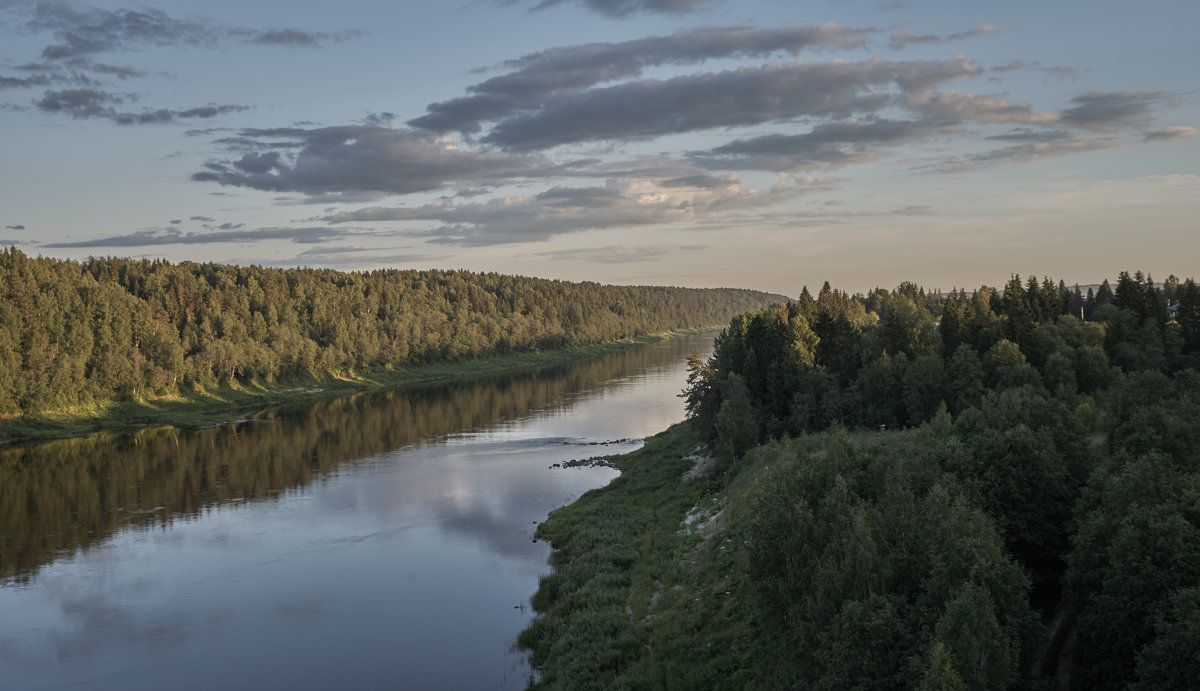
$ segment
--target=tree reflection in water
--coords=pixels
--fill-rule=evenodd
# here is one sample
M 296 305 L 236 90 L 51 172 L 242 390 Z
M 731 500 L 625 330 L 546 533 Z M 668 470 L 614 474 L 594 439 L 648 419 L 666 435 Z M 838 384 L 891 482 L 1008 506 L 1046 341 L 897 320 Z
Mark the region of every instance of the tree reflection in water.
M 549 405 L 570 405 L 571 394 L 601 388 L 660 363 L 677 360 L 695 341 L 680 340 L 663 347 L 640 348 L 565 367 L 550 368 L 530 373 L 369 393 L 264 411 L 243 422 L 202 430 L 181 430 L 167 426 L 128 433 L 103 433 L 89 438 L 61 440 L 0 450 L 0 582 L 29 582 L 42 566 L 80 550 L 85 550 L 125 528 L 156 527 L 188 519 L 217 504 L 248 500 L 270 500 L 286 490 L 302 487 L 335 473 L 342 464 L 457 432 L 479 430 L 532 414 Z

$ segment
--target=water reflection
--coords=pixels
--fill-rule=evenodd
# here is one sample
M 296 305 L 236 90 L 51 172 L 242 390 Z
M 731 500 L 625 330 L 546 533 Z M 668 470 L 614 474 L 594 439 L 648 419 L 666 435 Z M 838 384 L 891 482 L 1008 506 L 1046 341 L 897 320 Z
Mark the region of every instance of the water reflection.
M 419 442 L 453 444 L 465 438 L 499 440 L 512 435 L 515 423 L 537 414 L 566 416 L 583 395 L 595 396 L 620 388 L 631 376 L 668 367 L 677 370 L 680 356 L 698 345 L 693 338 L 610 355 L 585 363 L 520 375 L 373 393 L 303 404 L 264 412 L 251 421 L 205 430 L 149 429 L 130 434 L 107 434 L 0 450 L 0 581 L 26 582 L 45 564 L 107 539 L 126 526 L 166 526 L 222 503 L 277 498 L 282 491 L 302 487 L 334 473 L 348 461 L 369 458 Z M 488 515 L 469 519 L 472 524 L 491 525 Z M 525 435 L 538 435 L 537 421 L 524 427 Z M 507 450 L 497 445 L 487 453 L 502 456 Z M 590 431 L 603 420 L 591 420 Z M 519 444 L 515 454 L 529 451 Z
M 636 448 L 638 441 L 605 442 L 647 436 L 681 418 L 685 353 L 712 343 L 706 336 L 618 354 L 567 368 L 474 382 L 365 395 L 264 412 L 253 422 L 192 432 L 164 428 L 0 451 L 0 689 L 116 688 L 523 688 L 531 670 L 512 644 L 533 616 L 526 603 L 547 567 L 548 545 L 531 540 L 535 525 L 550 511 L 616 475 L 610 468 L 550 469 L 555 463 Z

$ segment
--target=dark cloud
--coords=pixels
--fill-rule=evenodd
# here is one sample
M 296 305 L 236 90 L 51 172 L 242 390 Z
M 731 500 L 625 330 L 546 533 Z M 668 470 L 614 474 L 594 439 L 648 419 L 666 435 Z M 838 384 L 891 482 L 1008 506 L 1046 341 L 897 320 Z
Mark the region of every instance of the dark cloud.
M 901 31 L 894 31 L 889 38 L 891 47 L 897 49 L 914 44 L 939 44 L 957 41 L 977 36 L 1003 32 L 997 27 L 983 23 L 978 23 L 975 28 L 965 31 L 946 35 L 924 34 L 917 34 Z
M 339 238 L 349 234 L 345 231 L 327 227 L 304 227 L 298 228 L 275 227 L 247 230 L 229 230 L 218 232 L 184 233 L 176 229 L 138 231 L 130 234 L 73 242 L 48 243 L 42 246 L 52 248 L 133 247 L 154 246 L 176 244 L 200 244 L 252 242 L 266 240 L 283 240 L 304 244 L 317 243 Z
M 563 4 L 577 4 L 609 17 L 616 18 L 624 18 L 641 12 L 664 14 L 684 14 L 694 11 L 707 4 L 707 0 L 540 0 L 533 9 L 540 10 Z M 513 0 L 500 0 L 505 3 Z
M 230 26 L 202 19 L 179 19 L 153 8 L 111 10 L 75 5 L 64 2 L 46 2 L 4 3 L 13 24 L 26 33 L 50 33 L 55 39 L 41 51 L 41 61 L 27 63 L 14 68 L 26 74 L 18 76 L 0 76 L 0 89 L 39 88 L 58 86 L 72 86 L 80 88 L 47 92 L 36 104 L 41 112 L 65 112 L 77 117 L 107 118 L 118 124 L 145 124 L 167 122 L 182 118 L 206 118 L 246 107 L 214 104 L 184 110 L 148 109 L 141 112 L 118 112 L 109 106 L 125 99 L 111 94 L 100 95 L 98 88 L 113 79 L 124 81 L 146 76 L 149 72 L 133 67 L 97 62 L 93 58 L 100 54 L 164 46 L 197 46 L 212 47 L 229 40 L 268 45 L 315 47 L 325 40 L 342 41 L 361 36 L 361 31 L 307 32 L 292 28 L 261 30 Z M 89 90 L 96 93 L 87 95 L 80 92 Z
M 286 167 L 281 155 L 278 151 L 270 151 L 266 153 L 247 153 L 237 161 L 233 162 L 233 166 L 242 172 L 254 175 L 260 175 L 269 173 L 275 170 L 282 170 Z
M 557 93 L 574 93 L 601 83 L 638 77 L 650 66 L 691 64 L 719 58 L 767 57 L 780 52 L 796 56 L 802 51 L 817 48 L 848 48 L 862 46 L 873 29 L 848 28 L 833 23 L 817 26 L 797 26 L 768 29 L 744 27 L 708 27 L 617 43 L 597 43 L 553 48 L 505 62 L 503 66 L 511 71 L 468 87 L 472 95 L 429 105 L 428 114 L 409 121 L 409 125 L 441 131 L 479 132 L 482 122 L 500 119 L 514 112 L 536 109 L 545 97 Z
M 1143 140 L 1147 142 L 1171 142 L 1194 138 L 1200 135 L 1200 130 L 1194 127 L 1176 126 L 1178 127 L 1170 127 L 1145 133 Z
M 60 85 L 70 85 L 84 87 L 96 87 L 102 85 L 102 80 L 89 76 L 89 72 L 99 78 L 112 77 L 122 80 L 143 76 L 147 73 L 131 67 L 95 63 L 85 58 L 75 58 L 62 62 L 46 61 L 23 64 L 13 68 L 29 76 L 14 77 L 0 76 L 0 89 L 33 88 Z
M 183 222 L 180 218 L 175 220 L 168 221 L 170 225 L 177 225 L 175 226 L 182 224 Z
M 33 105 L 42 112 L 69 115 L 75 118 L 96 118 L 107 119 L 119 125 L 132 125 L 164 123 L 179 119 L 210 118 L 226 113 L 249 110 L 247 106 L 235 105 L 209 105 L 183 110 L 157 109 L 147 109 L 140 112 L 124 112 L 117 110 L 115 106 L 124 104 L 133 97 L 83 87 L 83 89 L 46 90 L 42 98 L 34 101 Z
M 944 61 L 889 62 L 879 59 L 863 62 L 791 63 L 677 77 L 665 80 L 643 80 L 547 99 L 537 111 L 516 115 L 498 123 L 482 140 L 512 150 L 536 150 L 572 143 L 649 138 L 680 132 L 760 124 L 813 116 L 844 118 L 881 109 L 895 99 L 885 88 L 894 83 L 903 91 L 924 90 L 946 81 L 977 75 L 977 67 L 963 56 Z
M 42 54 L 46 59 L 60 59 L 114 51 L 148 45 L 214 45 L 226 31 L 212 22 L 173 19 L 162 11 L 148 8 L 136 11 L 123 9 L 113 11 L 96 8 L 77 7 L 57 2 L 42 2 L 35 5 L 34 14 L 27 24 L 31 30 L 52 32 L 58 42 L 44 47 Z
M 207 223 L 211 223 L 215 221 L 215 219 L 211 217 L 205 216 L 193 216 L 189 219 L 193 221 L 198 221 Z
M 8 77 L 0 76 L 0 89 L 4 89 L 29 88 L 46 86 L 56 82 L 50 75 L 44 74 L 36 74 L 28 77 Z
M 307 32 L 291 28 L 259 30 L 242 27 L 233 27 L 203 19 L 179 19 L 153 8 L 107 10 L 99 8 L 74 6 L 64 2 L 39 2 L 25 7 L 25 28 L 34 32 L 50 32 L 56 40 L 42 50 L 42 57 L 49 60 L 63 60 L 150 46 L 214 46 L 225 40 L 241 40 L 257 44 L 291 46 L 315 46 L 326 40 L 342 41 L 361 36 L 361 31 L 323 32 Z
M 1085 129 L 1103 131 L 1144 124 L 1149 121 L 1151 108 L 1167 99 L 1169 95 L 1164 92 L 1137 92 L 1090 92 L 1074 98 L 1070 101 L 1076 105 L 1061 112 L 1061 119 L 1064 124 Z
M 487 183 L 494 180 L 549 174 L 554 169 L 543 158 L 516 156 L 489 149 L 463 150 L 451 139 L 418 130 L 363 126 L 338 126 L 314 129 L 284 128 L 242 131 L 241 139 L 259 142 L 284 139 L 286 147 L 293 140 L 304 143 L 298 152 L 272 150 L 265 153 L 247 153 L 238 160 L 209 162 L 206 171 L 193 174 L 193 180 L 279 192 L 299 192 L 307 195 L 344 194 L 363 192 L 402 194 L 438 189 L 450 183 L 474 181 Z
M 210 118 L 222 114 L 232 112 L 241 112 L 249 109 L 249 106 L 235 105 L 219 105 L 209 104 L 209 105 L 182 110 L 169 111 L 173 118 Z
M 49 113 L 65 113 L 77 118 L 100 117 L 108 117 L 113 113 L 112 104 L 121 104 L 125 99 L 119 96 L 95 89 L 68 89 L 56 91 L 46 91 L 42 98 L 33 103 L 41 111 Z
M 17 224 L 19 225 L 9 225 L 5 226 L 6 229 L 15 230 L 21 231 L 27 228 L 23 225 Z
M 782 172 L 808 168 L 835 168 L 845 165 L 876 160 L 879 150 L 883 147 L 908 143 L 950 130 L 944 123 L 912 120 L 872 120 L 829 123 L 817 126 L 807 133 L 795 135 L 774 134 L 735 141 L 706 152 L 693 152 L 690 159 L 704 167 L 723 169 L 752 169 Z
M 371 113 L 363 119 L 363 124 L 371 126 L 387 126 L 397 117 L 394 113 L 388 112 L 381 112 L 379 113 Z
M 363 36 L 365 32 L 357 31 L 345 31 L 333 33 L 319 32 L 307 32 L 291 28 L 258 32 L 240 30 L 236 33 L 247 35 L 252 43 L 263 45 L 277 45 L 297 47 L 319 47 L 323 41 L 343 41 Z

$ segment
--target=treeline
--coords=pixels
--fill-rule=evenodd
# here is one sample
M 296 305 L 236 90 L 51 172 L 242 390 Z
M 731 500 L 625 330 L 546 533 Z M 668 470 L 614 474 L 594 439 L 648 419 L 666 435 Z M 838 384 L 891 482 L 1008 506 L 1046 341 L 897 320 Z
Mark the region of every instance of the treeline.
M 422 364 L 600 342 L 665 331 L 724 323 L 734 313 L 761 307 L 778 297 L 747 290 L 608 286 L 456 271 L 400 271 L 343 272 L 315 269 L 283 269 L 96 257 L 83 262 L 30 257 L 11 247 L 0 252 L 0 414 L 35 413 L 110 401 L 189 392 L 220 386 L 396 370 Z
M 751 631 L 747 656 L 756 661 L 756 685 L 784 688 L 1004 688 L 1042 683 L 1064 669 L 1078 688 L 1189 688 L 1200 669 L 1200 449 L 1194 439 L 1200 412 L 1200 287 L 1172 277 L 1161 286 L 1141 274 L 1122 273 L 1115 287 L 1084 294 L 1048 280 L 1013 278 L 1004 288 L 929 294 L 911 283 L 854 297 L 825 286 L 814 300 L 806 290 L 799 300 L 733 318 L 707 362 L 694 355 L 685 396 L 692 424 L 735 476 L 742 465 L 770 467 L 746 529 L 745 595 Z

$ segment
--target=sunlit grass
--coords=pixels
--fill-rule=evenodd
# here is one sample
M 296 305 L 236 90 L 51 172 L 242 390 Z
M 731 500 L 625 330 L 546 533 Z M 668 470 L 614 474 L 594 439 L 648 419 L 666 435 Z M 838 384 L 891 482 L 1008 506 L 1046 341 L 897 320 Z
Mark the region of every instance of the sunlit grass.
M 122 400 L 96 401 L 66 409 L 0 418 L 0 443 L 86 435 L 101 429 L 164 425 L 186 428 L 206 427 L 238 420 L 261 410 L 311 398 L 346 395 L 371 390 L 534 370 L 592 358 L 654 342 L 674 334 L 662 334 L 599 344 L 554 350 L 525 352 L 493 357 L 438 363 L 398 370 L 363 373 L 344 372 L 269 382 L 258 380 L 228 382 L 219 387 L 205 388 L 198 387 L 189 392 Z

